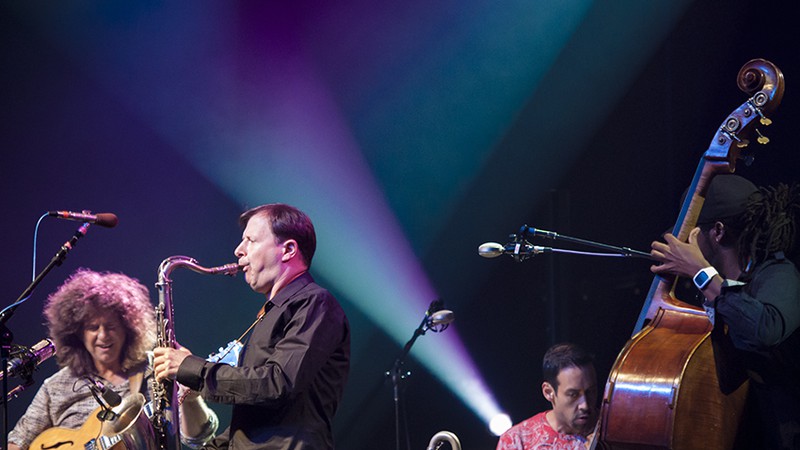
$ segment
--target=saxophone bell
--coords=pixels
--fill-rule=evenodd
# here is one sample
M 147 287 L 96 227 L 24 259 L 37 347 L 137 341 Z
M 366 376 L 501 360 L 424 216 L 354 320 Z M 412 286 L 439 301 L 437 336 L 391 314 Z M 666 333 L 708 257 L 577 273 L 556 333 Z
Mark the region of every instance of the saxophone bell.
M 459 440 L 457 436 L 453 433 L 449 431 L 440 431 L 433 436 L 428 445 L 427 450 L 437 450 L 445 443 L 449 443 L 451 450 L 461 450 L 461 445 Z

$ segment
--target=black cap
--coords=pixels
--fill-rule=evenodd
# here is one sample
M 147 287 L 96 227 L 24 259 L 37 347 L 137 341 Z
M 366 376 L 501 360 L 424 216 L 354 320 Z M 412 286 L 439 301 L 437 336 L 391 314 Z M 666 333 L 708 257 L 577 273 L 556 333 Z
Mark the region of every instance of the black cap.
M 748 199 L 759 190 L 752 182 L 740 176 L 731 174 L 726 174 L 713 177 L 707 193 L 704 205 L 698 218 L 697 225 L 709 224 L 720 221 L 736 228 L 738 220 L 745 211 Z

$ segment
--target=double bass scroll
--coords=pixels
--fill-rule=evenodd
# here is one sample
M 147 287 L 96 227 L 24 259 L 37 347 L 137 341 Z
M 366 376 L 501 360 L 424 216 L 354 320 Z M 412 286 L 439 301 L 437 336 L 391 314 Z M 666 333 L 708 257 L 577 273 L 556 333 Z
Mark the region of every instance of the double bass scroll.
M 675 298 L 676 277 L 655 276 L 631 337 L 619 354 L 611 370 L 605 389 L 601 408 L 599 440 L 611 449 L 632 449 L 719 450 L 732 448 L 742 414 L 747 387 L 745 383 L 723 389 L 718 371 L 715 350 L 711 339 L 712 325 L 703 310 Z M 686 242 L 689 233 L 695 226 L 712 178 L 718 173 L 734 173 L 738 159 L 751 159 L 747 146 L 752 133 L 756 132 L 759 143 L 767 143 L 756 127 L 770 125 L 769 116 L 780 103 L 784 89 L 783 75 L 775 65 L 763 59 L 754 59 L 745 64 L 739 72 L 736 85 L 750 97 L 723 121 L 700 161 L 673 230 L 675 236 Z

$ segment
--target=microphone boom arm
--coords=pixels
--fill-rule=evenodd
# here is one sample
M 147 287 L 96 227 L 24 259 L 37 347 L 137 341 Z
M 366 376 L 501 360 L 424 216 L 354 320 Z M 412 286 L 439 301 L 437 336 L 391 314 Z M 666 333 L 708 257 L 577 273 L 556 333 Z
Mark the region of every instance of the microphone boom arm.
M 563 240 L 569 242 L 609 251 L 615 254 L 626 257 L 634 257 L 648 259 L 652 259 L 649 253 L 636 250 L 626 247 L 615 246 L 607 244 L 559 234 L 555 232 L 530 227 L 523 225 L 520 229 L 519 233 L 520 239 L 524 240 L 527 235 L 540 236 L 550 239 L 557 240 Z M 563 253 L 570 253 L 587 254 L 597 256 L 612 256 L 608 254 L 598 254 L 584 253 L 562 250 Z M 558 249 L 553 249 L 554 252 Z

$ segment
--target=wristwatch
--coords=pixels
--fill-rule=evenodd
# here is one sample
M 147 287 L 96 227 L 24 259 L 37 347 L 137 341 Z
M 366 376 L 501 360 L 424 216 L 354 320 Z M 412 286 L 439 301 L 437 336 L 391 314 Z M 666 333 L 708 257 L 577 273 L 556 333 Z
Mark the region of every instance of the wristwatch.
M 703 290 L 710 282 L 715 275 L 718 275 L 718 271 L 712 266 L 708 266 L 698 271 L 693 278 L 693 282 L 698 289 Z

